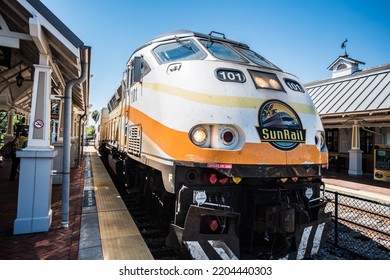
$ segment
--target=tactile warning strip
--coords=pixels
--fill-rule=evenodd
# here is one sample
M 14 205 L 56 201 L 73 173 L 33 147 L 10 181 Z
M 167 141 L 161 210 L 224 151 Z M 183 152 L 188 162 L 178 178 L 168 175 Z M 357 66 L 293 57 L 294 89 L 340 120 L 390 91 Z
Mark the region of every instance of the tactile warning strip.
M 127 209 L 110 177 L 96 152 L 92 152 L 91 155 L 92 170 L 94 181 L 96 203 L 97 207 L 99 224 L 103 254 L 105 260 L 150 260 L 154 259 Z

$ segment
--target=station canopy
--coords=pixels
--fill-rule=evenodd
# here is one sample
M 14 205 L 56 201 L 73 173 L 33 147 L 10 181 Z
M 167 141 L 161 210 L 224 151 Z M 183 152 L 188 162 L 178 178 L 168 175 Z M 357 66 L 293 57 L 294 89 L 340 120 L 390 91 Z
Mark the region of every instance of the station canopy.
M 51 81 L 51 95 L 63 95 L 66 84 L 70 80 L 78 78 L 81 74 L 82 68 L 81 62 L 90 59 L 81 50 L 84 46 L 83 42 L 74 34 L 49 10 L 39 0 L 1 0 L 0 5 L 0 111 L 7 111 L 14 109 L 16 113 L 28 115 L 31 111 L 31 97 L 33 89 L 34 64 L 43 64 L 39 61 L 46 58 L 52 70 Z M 89 72 L 88 77 L 83 83 L 75 85 L 72 89 L 72 103 L 82 111 L 85 111 L 89 101 Z

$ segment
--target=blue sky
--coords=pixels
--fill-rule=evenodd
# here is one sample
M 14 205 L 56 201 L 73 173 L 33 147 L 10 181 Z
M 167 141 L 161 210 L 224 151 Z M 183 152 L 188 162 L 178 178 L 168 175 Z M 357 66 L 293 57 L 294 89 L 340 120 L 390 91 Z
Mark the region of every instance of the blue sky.
M 227 38 L 243 42 L 285 71 L 297 75 L 303 83 L 327 78 L 332 75 L 327 68 L 338 56 L 345 54 L 340 44 L 347 38 L 347 51 L 350 57 L 365 62 L 364 68 L 390 63 L 390 1 L 386 0 L 268 0 L 202 0 L 194 1 L 172 0 L 81 0 L 40 0 L 87 45 L 92 47 L 91 82 L 90 102 L 93 106 L 91 110 L 98 110 L 105 106 L 119 85 L 126 62 L 134 50 L 145 42 L 159 34 L 181 29 L 187 29 L 205 33 L 216 31 L 224 33 Z

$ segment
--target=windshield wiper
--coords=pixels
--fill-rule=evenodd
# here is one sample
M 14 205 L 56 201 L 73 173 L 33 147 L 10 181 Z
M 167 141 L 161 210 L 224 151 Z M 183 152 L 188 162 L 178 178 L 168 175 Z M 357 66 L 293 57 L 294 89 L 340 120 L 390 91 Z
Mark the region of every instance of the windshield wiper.
M 190 43 L 186 43 L 181 41 L 180 38 L 179 38 L 176 36 L 174 36 L 175 39 L 177 43 L 178 43 L 190 50 L 194 53 L 196 53 L 196 52 L 193 48 Z

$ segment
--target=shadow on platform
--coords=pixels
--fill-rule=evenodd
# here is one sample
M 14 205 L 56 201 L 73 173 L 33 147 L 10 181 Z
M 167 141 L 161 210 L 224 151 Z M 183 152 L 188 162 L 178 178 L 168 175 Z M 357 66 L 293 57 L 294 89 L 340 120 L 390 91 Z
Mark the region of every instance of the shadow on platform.
M 52 185 L 52 202 L 53 220 L 49 232 L 17 235 L 13 235 L 13 225 L 17 215 L 18 179 L 14 181 L 9 180 L 11 160 L 4 160 L 0 168 L 0 259 L 5 260 L 27 260 L 50 259 L 74 260 L 78 258 L 78 252 L 80 229 L 81 215 L 83 200 L 84 176 L 84 162 L 81 167 L 71 169 L 70 195 L 69 204 L 69 227 L 65 229 L 61 227 L 61 211 L 62 185 Z

